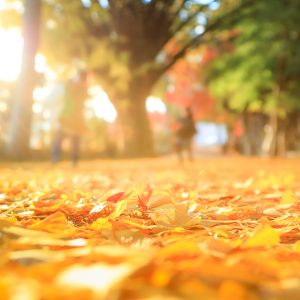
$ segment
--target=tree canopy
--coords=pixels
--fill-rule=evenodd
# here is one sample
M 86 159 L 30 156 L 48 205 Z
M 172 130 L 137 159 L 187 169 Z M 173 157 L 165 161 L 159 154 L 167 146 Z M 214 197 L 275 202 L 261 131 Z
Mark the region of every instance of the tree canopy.
M 45 24 L 46 31 L 43 49 L 52 49 L 49 45 L 57 45 L 57 51 L 48 54 L 55 57 L 54 61 L 61 63 L 60 68 L 72 61 L 83 62 L 98 75 L 99 81 L 105 89 L 118 110 L 128 143 L 126 149 L 136 155 L 150 154 L 153 148 L 151 134 L 145 110 L 145 100 L 160 77 L 191 49 L 203 42 L 211 39 L 211 33 L 218 28 L 233 23 L 240 12 L 252 3 L 246 0 L 234 1 L 220 1 L 160 0 L 144 1 L 140 0 L 122 1 L 113 0 L 105 1 L 64 2 L 58 1 L 46 1 L 48 10 L 53 15 Z M 67 41 L 66 46 L 54 41 L 56 39 Z M 63 58 L 66 52 L 67 59 Z M 58 54 L 61 58 L 57 59 Z
M 213 94 L 228 111 L 241 112 L 261 112 L 282 116 L 290 112 L 300 109 L 298 97 L 300 91 L 298 83 L 300 62 L 299 57 L 299 27 L 298 22 L 299 2 L 294 0 L 274 0 L 257 2 L 250 0 L 130 0 L 123 1 L 115 0 L 88 0 L 68 1 L 58 0 L 41 0 L 42 17 L 39 30 L 40 34 L 39 52 L 45 56 L 49 65 L 64 80 L 84 68 L 91 71 L 96 75 L 98 82 L 108 94 L 118 112 L 118 121 L 122 127 L 126 150 L 130 155 L 141 156 L 153 154 L 153 139 L 144 102 L 161 78 L 169 70 L 192 49 L 196 49 L 200 45 L 209 43 L 209 51 L 215 59 L 199 77 L 206 77 Z M 20 25 L 20 15 L 24 10 L 18 0 L 7 0 L 6 10 L 1 10 L 1 26 Z M 22 144 L 28 144 L 30 126 L 31 100 L 20 101 L 23 114 L 27 116 L 26 126 L 17 125 L 21 122 L 12 121 L 13 132 L 26 131 Z M 30 38 L 25 36 L 25 46 Z M 28 88 L 26 93 L 30 99 L 30 92 Z
M 251 7 L 247 18 L 240 20 L 235 28 L 229 30 L 235 29 L 235 38 L 230 42 L 231 46 L 230 51 L 223 51 L 219 49 L 219 57 L 210 65 L 207 75 L 211 88 L 215 95 L 227 107 L 238 112 L 243 110 L 254 111 L 262 111 L 268 113 L 276 111 L 281 114 L 300 108 L 298 79 L 300 74 L 299 46 L 300 30 L 298 19 L 300 6 L 299 1 L 288 0 L 286 1 L 276 0 L 260 1 Z

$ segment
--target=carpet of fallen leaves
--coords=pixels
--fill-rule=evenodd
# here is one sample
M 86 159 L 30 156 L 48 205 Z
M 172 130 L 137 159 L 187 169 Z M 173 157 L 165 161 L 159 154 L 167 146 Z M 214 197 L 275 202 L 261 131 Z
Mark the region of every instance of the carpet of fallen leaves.
M 38 163 L 26 163 L 19 165 L 2 165 L 0 176 L 0 299 L 26 300 L 93 299 L 117 300 L 126 299 L 156 300 L 161 299 L 173 300 L 180 299 L 229 300 L 300 299 L 300 160 L 236 158 L 211 158 L 181 165 L 170 159 L 158 159 L 123 161 L 99 161 L 83 162 L 76 170 L 65 163 L 55 166 Z

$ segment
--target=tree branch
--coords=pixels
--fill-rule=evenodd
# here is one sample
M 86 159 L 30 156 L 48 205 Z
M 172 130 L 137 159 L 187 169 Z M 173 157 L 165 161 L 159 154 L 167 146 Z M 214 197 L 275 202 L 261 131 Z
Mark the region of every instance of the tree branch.
M 174 16 L 177 17 L 182 9 L 183 9 L 185 4 L 186 4 L 187 0 L 182 0 L 181 4 L 179 6 L 176 11 L 175 10 Z
M 173 36 L 175 36 L 177 32 L 181 31 L 181 30 L 192 22 L 197 15 L 205 10 L 208 6 L 209 5 L 200 5 L 198 9 L 196 11 L 189 15 L 187 19 L 179 24 L 173 31 Z
M 239 17 L 232 19 L 232 24 L 236 23 L 239 19 L 240 15 L 236 14 L 246 9 L 249 6 L 253 4 L 255 2 L 252 0 L 246 0 L 240 5 L 229 12 L 216 19 L 215 21 L 207 26 L 202 34 L 198 35 L 192 39 L 187 43 L 174 55 L 170 61 L 159 70 L 159 77 L 163 74 L 169 69 L 181 58 L 187 53 L 187 51 L 197 46 L 202 42 L 204 42 L 203 37 L 210 32 L 214 31 L 216 29 L 223 23 L 227 21 L 230 17 L 235 16 L 239 16 Z
M 193 13 L 184 21 L 179 24 L 175 29 L 167 34 L 161 44 L 160 49 L 163 49 L 170 40 L 175 37 L 175 35 L 179 32 L 185 27 L 190 24 L 193 20 L 199 13 L 203 12 L 206 7 L 207 9 L 207 5 L 202 5 Z M 174 19 L 176 19 L 176 18 L 184 6 L 184 4 L 188 1 L 184 0 L 174 15 Z M 211 1 L 213 2 L 215 0 Z

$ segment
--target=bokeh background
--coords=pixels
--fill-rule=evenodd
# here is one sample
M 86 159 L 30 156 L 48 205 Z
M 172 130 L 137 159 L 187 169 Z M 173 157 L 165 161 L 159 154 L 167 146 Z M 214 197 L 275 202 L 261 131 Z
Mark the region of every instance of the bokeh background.
M 0 0 L 0 155 L 2 160 L 13 159 L 38 159 L 49 160 L 55 132 L 65 96 L 66 81 L 77 77 L 83 70 L 87 73 L 86 97 L 82 111 L 86 125 L 85 131 L 81 138 L 81 157 L 86 159 L 101 157 L 134 157 L 171 155 L 173 151 L 173 136 L 178 120 L 187 106 L 192 109 L 198 130 L 193 142 L 196 155 L 231 153 L 262 156 L 297 156 L 300 149 L 300 104 L 299 95 L 300 55 L 300 27 L 299 22 L 300 2 L 296 0 L 271 0 L 265 1 L 243 0 L 75 0 Z M 67 140 L 61 145 L 66 156 L 70 146 Z

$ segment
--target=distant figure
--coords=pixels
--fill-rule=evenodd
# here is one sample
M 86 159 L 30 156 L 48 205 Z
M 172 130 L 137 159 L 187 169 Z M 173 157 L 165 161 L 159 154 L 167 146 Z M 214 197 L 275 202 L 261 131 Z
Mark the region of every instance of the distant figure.
M 71 158 L 73 166 L 76 166 L 79 158 L 80 146 L 80 141 L 81 137 L 84 133 L 85 129 L 84 114 L 83 116 L 84 108 L 84 103 L 87 97 L 87 87 L 86 82 L 87 76 L 86 72 L 82 71 L 76 78 L 72 79 L 67 82 L 65 87 L 64 102 L 63 107 L 58 120 L 58 127 L 55 134 L 52 151 L 52 162 L 55 163 L 60 160 L 62 142 L 64 138 L 69 138 L 71 145 Z
M 194 157 L 193 153 L 192 144 L 193 137 L 197 132 L 192 112 L 192 111 L 189 107 L 187 108 L 186 109 L 185 116 L 179 120 L 179 127 L 175 132 L 175 149 L 177 153 L 179 161 L 183 161 L 184 157 L 183 158 L 184 152 L 187 152 L 188 159 L 193 162 Z

